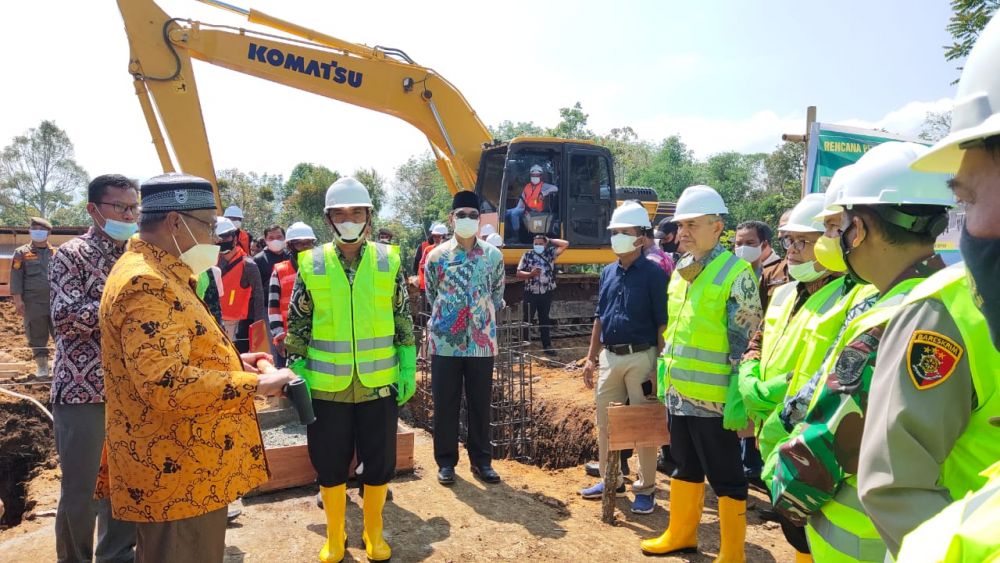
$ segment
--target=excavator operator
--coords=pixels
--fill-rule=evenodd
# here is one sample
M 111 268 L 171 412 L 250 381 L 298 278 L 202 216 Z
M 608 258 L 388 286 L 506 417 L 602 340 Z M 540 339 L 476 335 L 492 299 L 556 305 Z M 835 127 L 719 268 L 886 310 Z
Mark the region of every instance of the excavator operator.
M 529 181 L 524 187 L 515 207 L 507 210 L 505 216 L 507 242 L 522 243 L 529 243 L 527 229 L 522 230 L 525 215 L 532 212 L 552 211 L 546 201 L 549 196 L 558 193 L 558 187 L 543 181 L 544 168 L 540 165 L 536 164 L 529 169 Z

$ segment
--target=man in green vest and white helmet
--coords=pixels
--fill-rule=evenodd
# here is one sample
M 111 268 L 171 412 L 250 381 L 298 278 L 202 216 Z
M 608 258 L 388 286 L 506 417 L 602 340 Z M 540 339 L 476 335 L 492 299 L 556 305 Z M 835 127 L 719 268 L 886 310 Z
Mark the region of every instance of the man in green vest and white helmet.
M 398 407 L 411 398 L 415 389 L 416 349 L 398 247 L 368 241 L 372 218 L 372 202 L 367 188 L 354 178 L 340 178 L 326 191 L 324 215 L 334 234 L 334 241 L 301 253 L 288 313 L 288 335 L 285 342 L 291 369 L 307 380 L 312 396 L 316 421 L 307 427 L 309 457 L 316 471 L 327 520 L 327 540 L 318 557 L 323 562 L 342 561 L 347 540 L 345 531 L 346 483 L 355 450 L 364 464 L 364 472 L 357 477 L 364 487 L 363 504 L 364 533 L 362 538 L 369 560 L 382 561 L 391 558 L 391 550 L 383 537 L 382 511 L 395 469 Z
M 703 507 L 706 476 L 719 499 L 719 515 L 722 540 L 718 562 L 741 562 L 745 560 L 746 504 L 748 483 L 742 465 L 737 431 L 745 427 L 747 420 L 738 388 L 737 369 L 752 332 L 760 325 L 761 307 L 756 277 L 750 264 L 722 247 L 718 242 L 725 226 L 721 217 L 729 211 L 716 190 L 699 184 L 685 189 L 677 203 L 673 221 L 678 224 L 678 239 L 687 253 L 678 263 L 668 286 L 668 321 L 665 337 L 663 384 L 669 416 L 671 453 L 677 464 L 670 486 L 670 520 L 668 529 L 659 537 L 641 542 L 642 552 L 652 555 L 697 551 L 697 531 Z
M 1000 376 L 1000 175 L 1000 19 L 994 17 L 983 31 L 964 65 L 952 115 L 951 132 L 912 165 L 916 171 L 957 173 L 948 183 L 958 200 L 965 204 L 960 246 L 965 261 L 927 279 L 913 291 L 889 325 L 883 339 L 884 352 L 876 367 L 859 466 L 859 488 L 863 505 L 892 553 L 901 561 L 1000 561 L 1000 463 Z
M 954 198 L 945 186 L 946 176 L 921 174 L 910 170 L 910 165 L 928 149 L 912 143 L 888 142 L 872 148 L 859 160 L 832 207 L 844 212 L 824 218 L 826 231 L 814 248 L 821 264 L 835 270 L 846 269 L 853 282 L 875 285 L 880 295 L 872 307 L 852 320 L 832 348 L 832 352 L 821 369 L 821 377 L 803 422 L 793 430 L 789 440 L 778 448 L 778 458 L 771 490 L 775 508 L 795 524 L 805 524 L 811 552 L 816 561 L 868 561 L 881 563 L 886 557 L 886 548 L 858 500 L 856 473 L 869 392 L 886 325 L 919 281 L 944 268 L 943 260 L 934 253 L 934 241 L 947 225 L 947 209 L 954 205 Z

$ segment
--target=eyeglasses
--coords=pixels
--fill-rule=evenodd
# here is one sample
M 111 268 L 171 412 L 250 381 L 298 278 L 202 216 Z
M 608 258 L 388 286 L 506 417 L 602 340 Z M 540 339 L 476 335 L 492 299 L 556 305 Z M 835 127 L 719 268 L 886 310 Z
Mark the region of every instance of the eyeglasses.
M 137 215 L 141 211 L 141 206 L 137 205 L 123 205 L 118 203 L 110 202 L 98 202 L 99 205 L 106 205 L 111 207 L 116 213 L 121 214 L 125 214 L 126 212 L 133 215 Z
M 459 211 L 454 214 L 455 218 L 460 219 L 479 219 L 481 214 L 477 211 L 473 211 L 469 212 Z
M 209 221 L 203 220 L 193 215 L 186 213 L 182 212 L 178 212 L 178 214 L 189 218 L 210 228 L 211 229 L 214 225 L 214 221 Z
M 794 240 L 788 236 L 780 238 L 781 246 L 786 250 L 793 249 L 800 252 L 808 245 L 812 245 L 816 243 L 804 239 Z

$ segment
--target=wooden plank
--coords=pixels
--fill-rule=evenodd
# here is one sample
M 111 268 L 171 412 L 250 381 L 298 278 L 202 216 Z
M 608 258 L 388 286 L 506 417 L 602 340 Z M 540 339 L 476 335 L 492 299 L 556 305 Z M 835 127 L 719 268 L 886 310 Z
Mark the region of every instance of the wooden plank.
M 314 483 L 316 478 L 316 473 L 309 459 L 307 445 L 300 445 L 266 449 L 265 453 L 271 473 L 271 479 L 256 489 L 253 493 L 260 493 L 307 485 Z M 397 474 L 411 472 L 414 468 L 414 450 L 415 436 L 413 431 L 397 431 L 396 468 Z M 350 473 L 353 477 L 356 460 L 352 460 Z
M 667 429 L 667 412 L 665 406 L 659 403 L 640 405 L 612 405 L 608 407 L 608 428 L 609 450 L 616 450 L 633 449 L 641 447 L 657 447 L 661 445 L 669 444 L 669 433 Z

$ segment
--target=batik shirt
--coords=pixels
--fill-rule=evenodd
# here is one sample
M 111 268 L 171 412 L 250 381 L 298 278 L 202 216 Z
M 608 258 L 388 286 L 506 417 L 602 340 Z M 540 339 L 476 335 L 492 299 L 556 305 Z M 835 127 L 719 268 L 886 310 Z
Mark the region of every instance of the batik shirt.
M 530 272 L 536 267 L 540 268 L 541 272 L 539 276 L 525 280 L 524 285 L 525 292 L 538 295 L 547 293 L 556 289 L 556 279 L 554 265 L 556 254 L 556 246 L 547 243 L 542 253 L 537 253 L 532 249 L 523 254 L 518 265 L 518 270 Z
M 104 377 L 101 362 L 101 337 L 98 324 L 100 300 L 108 273 L 124 251 L 124 244 L 120 245 L 101 231 L 91 227 L 86 233 L 61 245 L 53 256 L 49 272 L 49 284 L 51 288 L 51 314 L 55 335 L 55 355 L 50 400 L 56 404 L 104 403 Z
M 432 305 L 432 313 L 428 323 L 429 353 L 433 355 L 460 357 L 488 357 L 497 355 L 497 314 L 503 308 L 504 266 L 501 251 L 484 241 L 476 239 L 471 250 L 467 252 L 454 238 L 435 247 L 426 259 L 425 274 L 427 299 Z
M 734 282 L 726 305 L 727 315 L 728 338 L 730 350 L 729 355 L 732 366 L 732 377 L 737 377 L 739 363 L 748 347 L 752 332 L 758 327 L 762 318 L 762 311 L 755 274 L 750 268 L 741 272 Z M 683 396 L 671 385 L 666 395 L 669 414 L 680 416 L 722 417 L 725 403 L 699 400 Z M 680 275 L 679 271 L 690 267 L 702 270 L 725 250 L 720 244 L 700 259 L 696 259 L 690 254 L 686 254 L 677 264 L 674 275 Z
M 312 315 L 314 303 L 301 275 L 297 275 L 290 299 L 288 313 L 288 332 L 285 343 L 289 366 L 306 358 L 309 343 L 312 338 Z M 412 317 L 410 311 L 403 267 L 399 268 L 393 294 L 394 346 L 415 346 Z M 335 402 L 356 403 L 369 401 L 388 396 L 388 388 L 370 388 L 363 385 L 355 372 L 351 386 L 342 391 L 336 392 L 311 391 L 313 398 Z M 354 279 L 367 245 L 362 245 L 355 261 L 349 261 L 340 248 L 334 245 L 336 253 L 349 283 L 353 285 Z M 312 252 L 323 252 L 322 247 L 316 247 Z

